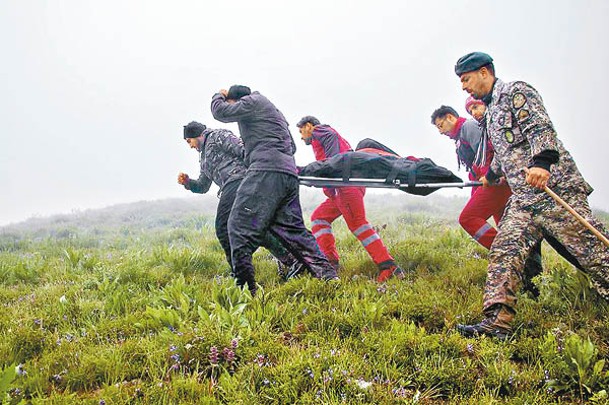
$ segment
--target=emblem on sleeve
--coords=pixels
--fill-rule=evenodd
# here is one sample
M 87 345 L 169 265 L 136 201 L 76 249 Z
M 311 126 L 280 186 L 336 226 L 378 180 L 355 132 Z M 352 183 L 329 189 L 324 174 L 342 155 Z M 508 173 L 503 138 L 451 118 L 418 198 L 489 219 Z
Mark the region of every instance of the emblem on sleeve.
M 511 144 L 512 143 L 514 142 L 514 136 L 513 132 L 508 130 L 508 131 L 505 132 L 505 138 L 507 142 Z
M 524 121 L 528 118 L 530 114 L 529 114 L 528 110 L 523 109 L 519 111 L 517 115 L 519 121 Z
M 526 102 L 526 98 L 523 93 L 517 92 L 519 93 L 515 93 L 512 100 L 514 109 L 518 109 L 521 108 Z

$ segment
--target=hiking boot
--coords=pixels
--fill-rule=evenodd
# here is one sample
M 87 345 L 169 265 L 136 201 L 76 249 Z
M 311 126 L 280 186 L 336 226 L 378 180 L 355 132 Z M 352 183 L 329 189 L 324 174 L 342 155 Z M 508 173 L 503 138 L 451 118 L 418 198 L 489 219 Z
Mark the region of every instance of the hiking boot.
M 480 323 L 472 325 L 466 325 L 458 324 L 457 329 L 464 337 L 477 337 L 481 335 L 485 335 L 503 340 L 507 340 L 512 333 L 511 323 L 514 317 L 514 311 L 505 305 L 499 304 L 495 304 L 485 311 L 485 317 Z
M 377 282 L 382 283 L 393 277 L 395 277 L 401 280 L 405 278 L 405 274 L 403 270 L 398 266 L 394 264 L 390 266 L 385 269 L 381 269 L 377 277 Z
M 324 270 L 320 278 L 325 281 L 332 280 L 339 280 L 338 273 L 337 275 L 337 270 L 331 265 L 324 269 Z

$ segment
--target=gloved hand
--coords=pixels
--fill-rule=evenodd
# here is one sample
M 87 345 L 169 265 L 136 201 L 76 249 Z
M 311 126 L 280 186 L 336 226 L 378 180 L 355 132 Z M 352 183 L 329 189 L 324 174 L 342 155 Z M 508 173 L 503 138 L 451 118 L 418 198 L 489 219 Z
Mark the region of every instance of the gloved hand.
M 332 198 L 336 196 L 336 189 L 332 187 L 323 187 L 323 191 L 325 195 L 329 198 Z

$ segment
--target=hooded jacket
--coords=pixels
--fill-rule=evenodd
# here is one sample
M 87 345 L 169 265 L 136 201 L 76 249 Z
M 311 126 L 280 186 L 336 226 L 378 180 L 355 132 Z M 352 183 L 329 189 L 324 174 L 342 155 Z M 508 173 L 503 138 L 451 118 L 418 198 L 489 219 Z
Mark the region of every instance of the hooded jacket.
M 245 150 L 245 163 L 250 171 L 271 171 L 297 175 L 297 170 L 294 158 L 296 146 L 288 127 L 288 123 L 283 114 L 264 96 L 257 92 L 243 97 L 234 103 L 228 103 L 223 95 L 218 93 L 213 96 L 211 106 L 211 112 L 215 119 L 222 122 L 237 122 Z

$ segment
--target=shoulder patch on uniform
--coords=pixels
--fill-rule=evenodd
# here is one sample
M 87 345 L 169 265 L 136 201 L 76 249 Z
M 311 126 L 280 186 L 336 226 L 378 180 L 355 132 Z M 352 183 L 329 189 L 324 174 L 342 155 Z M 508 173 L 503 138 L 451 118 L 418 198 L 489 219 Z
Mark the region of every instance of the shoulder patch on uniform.
M 517 116 L 519 121 L 525 121 L 530 116 L 529 111 L 525 109 L 520 109 L 522 110 L 518 111 Z
M 507 142 L 511 144 L 512 143 L 514 142 L 514 136 L 513 132 L 508 130 L 508 131 L 505 132 L 505 138 Z
M 516 110 L 517 109 L 521 108 L 526 102 L 526 98 L 524 94 L 520 92 L 518 92 L 513 95 L 512 100 L 513 106 Z

